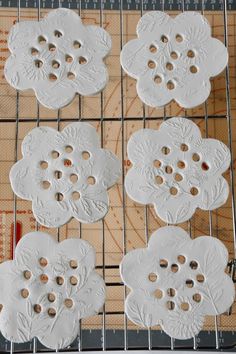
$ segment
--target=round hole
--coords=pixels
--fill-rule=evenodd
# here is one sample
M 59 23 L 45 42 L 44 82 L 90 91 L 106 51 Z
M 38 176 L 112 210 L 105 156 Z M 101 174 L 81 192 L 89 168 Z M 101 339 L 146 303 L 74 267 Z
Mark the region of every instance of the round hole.
M 190 194 L 194 196 L 198 195 L 199 192 L 197 188 L 195 187 L 191 187 L 190 192 Z
M 39 314 L 41 311 L 41 306 L 39 304 L 35 304 L 33 308 L 35 313 Z
M 170 55 L 173 60 L 174 58 L 174 60 L 178 59 L 178 54 L 174 51 L 172 51 Z
M 161 161 L 157 160 L 154 160 L 153 164 L 155 168 L 160 168 L 162 164 L 161 165 Z
M 209 167 L 207 163 L 205 162 L 203 162 L 201 166 L 202 170 L 207 171 L 209 170 Z
M 0 314 L 2 310 L 3 309 L 3 305 L 1 303 L 0 306 Z
M 27 298 L 29 295 L 29 291 L 28 290 L 24 288 L 25 289 L 22 289 L 20 293 L 21 293 L 22 298 Z
M 65 56 L 65 61 L 68 63 L 72 63 L 73 61 L 73 57 L 71 55 L 67 54 Z
M 166 83 L 168 84 L 166 85 L 168 90 L 173 90 L 175 87 L 174 83 L 172 83 L 174 82 L 170 80 Z
M 157 47 L 153 44 L 152 43 L 149 47 L 149 51 L 152 53 L 156 53 L 157 51 Z
M 173 197 L 174 196 L 178 194 L 178 189 L 175 187 L 171 187 L 170 189 L 170 193 Z
M 198 162 L 200 160 L 200 156 L 196 153 L 195 152 L 192 156 L 192 160 L 196 162 Z
M 189 309 L 189 304 L 187 302 L 183 302 L 183 304 L 182 302 L 180 306 L 183 311 L 188 311 Z
M 72 308 L 73 304 L 73 303 L 72 299 L 66 298 L 68 299 L 65 299 L 64 303 L 67 308 Z
M 96 182 L 95 178 L 93 176 L 89 176 L 87 179 L 87 183 L 90 185 L 94 185 Z
M 70 176 L 70 180 L 72 183 L 76 183 L 78 180 L 78 176 L 75 174 L 71 174 Z
M 164 259 L 161 259 L 159 262 L 160 267 L 163 268 L 167 268 L 168 266 L 168 261 Z
M 194 301 L 198 303 L 201 302 L 201 295 L 198 293 L 197 293 L 192 296 L 193 300 Z
M 61 286 L 62 284 L 63 286 L 64 281 L 63 277 L 59 276 L 57 276 L 56 279 L 56 283 Z
M 63 201 L 64 197 L 62 193 L 56 193 L 55 195 L 55 199 L 60 202 Z
M 48 263 L 47 259 L 43 257 L 42 256 L 39 260 L 39 263 L 41 267 L 46 267 Z
M 62 35 L 63 35 L 61 31 L 57 30 L 54 31 L 54 36 L 58 38 L 62 37 Z
M 38 38 L 38 42 L 40 45 L 44 45 L 46 42 L 46 40 L 44 36 L 39 36 Z
M 71 276 L 70 279 L 70 284 L 74 286 L 77 285 L 78 281 L 76 277 L 75 276 Z
M 191 66 L 190 67 L 190 72 L 194 74 L 196 74 L 198 71 L 197 67 L 193 65 Z
M 82 153 L 82 157 L 84 160 L 88 160 L 90 157 L 90 153 L 87 151 L 83 151 Z
M 77 269 L 78 268 L 78 264 L 76 260 L 70 260 L 69 264 L 72 269 Z
M 198 267 L 198 263 L 197 262 L 193 260 L 193 261 L 190 262 L 189 265 L 191 269 L 196 270 Z
M 23 273 L 24 278 L 28 280 L 30 279 L 32 274 L 31 273 L 29 270 L 25 270 Z
M 72 199 L 75 201 L 80 199 L 80 193 L 78 191 L 74 191 L 72 194 Z
M 159 289 L 156 289 L 154 292 L 154 294 L 155 298 L 159 299 L 163 298 L 163 291 Z
M 58 61 L 54 60 L 52 62 L 52 67 L 56 69 L 58 69 L 60 67 L 60 63 Z
M 51 185 L 49 181 L 43 181 L 42 184 L 43 189 L 47 189 L 46 190 L 50 188 L 50 184 Z
M 76 39 L 73 43 L 73 47 L 76 49 L 79 49 L 81 47 L 81 43 L 77 40 Z
M 162 78 L 158 75 L 155 75 L 154 80 L 154 81 L 156 84 L 160 84 L 162 82 Z
M 49 302 L 54 302 L 56 298 L 55 294 L 51 293 L 48 293 L 48 297 L 47 295 L 48 299 Z
M 167 309 L 170 310 L 174 310 L 175 306 L 175 303 L 172 301 L 167 301 L 166 304 Z
M 54 318 L 56 315 L 56 310 L 54 308 L 50 308 L 49 307 L 48 312 L 49 317 Z
M 167 174 L 171 174 L 173 171 L 173 170 L 171 166 L 167 166 L 165 167 L 165 171 Z
M 189 150 L 188 145 L 187 145 L 184 143 L 183 142 L 180 146 L 181 151 L 184 151 L 185 152 Z
M 180 264 L 184 264 L 186 261 L 186 257 L 183 255 L 178 255 L 177 259 Z
M 36 48 L 32 47 L 34 48 L 31 48 L 31 55 L 34 56 L 38 55 L 39 53 L 39 52 Z
M 156 63 L 154 61 L 150 60 L 148 62 L 148 66 L 150 69 L 154 69 L 156 67 Z
M 41 60 L 37 59 L 34 61 L 34 63 L 37 68 L 41 68 L 43 66 L 43 62 Z
M 72 161 L 68 159 L 64 159 L 64 162 L 63 163 L 65 167 L 71 167 L 72 165 Z
M 193 288 L 194 284 L 194 281 L 190 279 L 187 279 L 185 283 L 188 288 Z
M 166 64 L 166 69 L 170 71 L 172 71 L 174 68 L 173 64 L 169 62 Z
M 167 43 L 168 41 L 168 37 L 166 35 L 162 35 L 161 37 L 161 41 L 164 43 Z
M 51 73 L 49 75 L 49 79 L 51 82 L 55 82 L 57 80 L 57 76 L 55 74 Z
M 155 176 L 155 180 L 156 184 L 160 185 L 163 184 L 164 181 L 162 177 L 160 176 Z
M 58 170 L 54 171 L 54 177 L 57 179 L 61 179 L 62 177 L 62 172 Z
M 168 290 L 167 288 L 167 293 L 169 297 L 174 297 L 176 293 L 175 289 L 171 288 L 169 288 Z
M 179 43 L 183 41 L 183 39 L 182 35 L 178 34 L 177 33 L 176 37 L 175 37 L 177 42 Z
M 71 72 L 68 72 L 67 74 L 67 78 L 70 80 L 74 80 L 75 78 L 75 74 Z
M 85 57 L 81 56 L 78 58 L 78 60 L 79 64 L 83 65 L 87 63 L 87 59 Z
M 56 50 L 56 46 L 54 44 L 50 43 L 48 46 L 49 51 L 51 52 L 55 52 Z
M 179 266 L 176 264 L 172 264 L 171 266 L 171 270 L 173 273 L 177 273 L 179 269 Z
M 47 169 L 48 167 L 48 163 L 45 161 L 41 161 L 40 164 L 40 168 L 43 169 Z
M 157 275 L 154 273 L 150 273 L 148 276 L 149 281 L 154 282 L 158 281 L 157 280 Z
M 40 278 L 40 281 L 44 284 L 46 284 L 48 281 L 48 276 L 45 274 L 41 274 L 39 278 Z
M 161 148 L 161 150 L 164 155 L 168 155 L 170 152 L 170 148 L 169 148 L 165 146 Z
M 178 182 L 179 182 L 183 180 L 183 176 L 181 175 L 182 174 L 176 173 L 174 177 L 174 179 Z
M 203 274 L 199 274 L 196 276 L 196 280 L 200 283 L 202 283 L 206 280 L 205 279 Z
M 195 56 L 195 54 L 193 50 L 188 50 L 187 55 L 189 58 L 194 58 Z
M 73 151 L 73 147 L 69 145 L 68 144 L 65 148 L 65 150 L 67 153 L 71 153 Z
M 183 161 L 178 161 L 177 164 L 178 168 L 183 169 L 185 168 L 185 162 Z
M 59 156 L 60 155 L 58 151 L 53 150 L 51 153 L 51 157 L 54 159 L 57 159 Z

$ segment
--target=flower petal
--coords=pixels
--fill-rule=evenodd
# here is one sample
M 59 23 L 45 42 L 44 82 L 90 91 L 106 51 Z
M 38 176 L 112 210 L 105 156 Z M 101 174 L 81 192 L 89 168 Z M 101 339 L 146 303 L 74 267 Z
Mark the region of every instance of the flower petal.
M 228 53 L 227 49 L 222 42 L 215 38 L 211 38 L 211 39 L 204 43 L 203 47 L 206 52 L 206 59 L 204 62 L 205 69 L 207 70 L 209 77 L 212 77 L 217 75 L 221 73 L 225 68 L 228 62 Z
M 44 149 L 49 147 L 59 133 L 54 129 L 50 127 L 39 127 L 32 129 L 24 138 L 21 147 L 22 153 L 24 157 L 29 157 L 33 155 L 39 151 L 40 149 L 44 148 Z
M 97 26 L 89 25 L 91 26 L 86 26 L 86 31 L 87 31 L 91 41 L 89 44 L 93 47 L 93 49 L 96 53 L 96 55 L 102 58 L 103 58 L 108 55 L 111 49 L 112 43 L 110 35 L 102 28 Z
M 11 167 L 9 178 L 10 178 L 11 186 L 14 192 L 20 197 L 27 200 L 32 200 L 37 192 L 38 188 L 36 181 L 33 177 L 31 169 L 32 165 L 32 163 L 30 159 L 25 158 L 25 159 L 20 160 Z
M 9 82 L 8 83 L 16 89 L 24 90 L 32 88 L 32 82 L 29 80 L 27 78 L 23 73 L 22 75 L 21 64 L 20 66 L 21 60 L 25 60 L 24 56 L 20 55 L 13 55 L 9 56 L 5 63 L 4 72 L 5 79 Z
M 207 19 L 199 13 L 198 12 L 190 11 L 184 12 L 175 17 L 174 22 L 174 28 L 176 32 L 176 34 L 181 33 L 179 34 L 184 34 L 187 40 L 197 40 L 202 42 L 204 40 L 208 40 L 208 39 L 211 35 L 211 27 Z
M 143 15 L 139 21 L 137 27 L 137 33 L 140 38 L 147 37 L 151 38 L 150 37 L 150 35 L 155 35 L 155 38 L 157 38 L 163 34 L 166 34 L 166 31 L 169 32 L 169 28 L 172 24 L 173 21 L 170 16 L 166 13 L 162 11 L 152 11 Z
M 165 139 L 167 139 L 167 137 L 172 140 L 178 138 L 179 140 L 183 140 L 184 142 L 188 142 L 187 140 L 188 136 L 191 137 L 191 144 L 197 143 L 201 137 L 201 132 L 197 125 L 189 119 L 188 119 L 181 117 L 174 117 L 165 121 L 161 124 L 159 129 L 160 135 L 166 135 Z M 209 140 L 208 138 L 207 141 Z
M 199 203 L 199 207 L 204 210 L 213 210 L 223 205 L 227 201 L 229 193 L 229 187 L 227 182 L 224 177 L 221 176 L 217 179 L 211 179 L 206 183 L 204 185 L 201 195 L 201 199 Z
M 65 224 L 71 219 L 71 215 L 70 210 L 67 203 L 62 201 L 62 202 L 54 200 L 45 200 L 43 201 L 38 198 L 33 200 L 32 207 L 33 213 L 37 221 L 42 225 L 49 227 L 59 227 Z
M 86 149 L 90 152 L 91 150 L 95 150 L 100 147 L 100 143 L 98 135 L 96 131 L 95 127 L 94 127 L 87 123 L 83 123 L 77 122 L 76 123 L 72 123 L 65 127 L 61 133 L 61 137 L 58 137 L 59 142 L 65 144 L 65 143 L 74 145 L 78 148 L 83 150 L 84 152 Z
M 61 81 L 54 83 L 45 80 L 40 86 L 40 88 L 35 88 L 35 93 L 38 100 L 41 104 L 48 108 L 53 109 L 58 109 L 63 107 L 67 105 L 72 101 L 74 97 L 76 92 L 72 83 L 67 81 L 63 82 Z
M 22 52 L 22 50 L 27 50 L 34 45 L 32 39 L 40 34 L 40 30 L 38 26 L 38 22 L 36 21 L 21 21 L 19 22 L 18 22 L 11 28 L 8 39 L 8 46 L 11 52 L 13 52 L 18 55 L 18 54 Z

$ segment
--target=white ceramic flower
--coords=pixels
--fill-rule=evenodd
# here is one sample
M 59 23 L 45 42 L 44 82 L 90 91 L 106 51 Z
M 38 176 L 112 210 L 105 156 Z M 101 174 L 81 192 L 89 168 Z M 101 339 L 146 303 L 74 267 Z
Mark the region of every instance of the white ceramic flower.
M 105 302 L 105 285 L 103 279 L 94 271 L 95 263 L 95 251 L 89 243 L 80 239 L 68 239 L 58 244 L 49 234 L 38 232 L 33 232 L 24 236 L 17 245 L 14 260 L 5 262 L 0 265 L 0 280 L 1 284 L 0 301 L 1 306 L 0 319 L 0 330 L 5 338 L 17 343 L 23 343 L 37 337 L 42 344 L 49 348 L 56 349 L 64 348 L 74 341 L 79 332 L 79 319 L 95 315 Z
M 203 326 L 205 316 L 223 314 L 233 303 L 235 294 L 234 285 L 230 277 L 225 273 L 228 257 L 227 249 L 218 239 L 208 236 L 202 236 L 192 240 L 184 230 L 175 226 L 167 226 L 159 229 L 152 235 L 146 249 L 137 249 L 130 252 L 123 258 L 120 267 L 121 276 L 124 282 L 132 290 L 125 301 L 125 311 L 130 320 L 140 326 L 149 327 L 160 324 L 163 330 L 173 338 L 182 339 L 187 339 L 197 335 Z
M 145 13 L 139 21 L 137 27 L 137 31 L 138 39 L 134 39 L 128 42 L 123 48 L 121 54 L 121 64 L 126 73 L 137 80 L 137 92 L 140 99 L 149 106 L 160 107 L 168 104 L 171 100 L 175 100 L 180 106 L 187 108 L 191 108 L 203 103 L 209 97 L 211 86 L 209 79 L 217 75 L 226 67 L 228 59 L 228 53 L 226 47 L 218 40 L 211 37 L 211 29 L 209 24 L 205 17 L 196 12 L 185 12 L 172 19 L 167 13 L 157 11 Z
M 132 135 L 128 143 L 128 157 L 131 161 L 133 166 L 126 175 L 125 184 L 127 194 L 135 201 L 144 204 L 153 204 L 157 214 L 163 221 L 173 224 L 186 221 L 191 218 L 194 213 L 196 208 L 200 208 L 204 210 L 212 210 L 218 208 L 226 202 L 229 192 L 228 184 L 222 174 L 229 167 L 230 161 L 230 152 L 226 145 L 219 141 L 214 139 L 205 139 L 201 138 L 201 133 L 197 125 L 190 120 L 179 117 L 174 117 L 163 122 L 160 126 L 159 130 L 145 129 L 141 129 Z
M 22 149 L 23 159 L 19 160 L 12 168 L 10 172 L 10 179 L 13 190 L 18 196 L 24 199 L 32 200 L 32 207 L 35 218 L 40 223 L 48 227 L 58 227 L 66 223 L 73 217 L 82 222 L 89 223 L 97 221 L 103 218 L 107 212 L 109 207 L 109 202 L 107 190 L 114 184 L 115 184 L 121 173 L 121 166 L 119 160 L 111 151 L 100 148 L 99 138 L 94 127 L 86 123 L 75 122 L 66 126 L 61 133 L 52 128 L 48 127 L 42 127 L 36 128 L 29 132 L 24 139 L 22 145 Z
M 7 60 L 5 66 L 5 77 L 11 86 L 20 90 L 33 89 L 39 102 L 45 106 L 52 109 L 58 109 L 70 103 L 73 99 L 76 93 L 87 96 L 96 94 L 104 88 L 108 80 L 108 75 L 106 67 L 103 62 L 103 58 L 108 54 L 111 48 L 111 39 L 108 33 L 100 27 L 92 25 L 84 26 L 80 18 L 74 11 L 65 8 L 61 8 L 50 12 L 40 21 L 22 21 L 14 25 L 9 33 L 8 44 L 11 54 Z

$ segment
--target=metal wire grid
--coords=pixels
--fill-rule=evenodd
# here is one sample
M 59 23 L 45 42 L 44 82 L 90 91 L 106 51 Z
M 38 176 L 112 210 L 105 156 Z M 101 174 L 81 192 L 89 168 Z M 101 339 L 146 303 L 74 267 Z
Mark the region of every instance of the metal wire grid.
M 126 196 L 124 188 L 125 167 L 124 163 L 126 150 L 125 135 L 125 122 L 129 120 L 133 121 L 142 119 L 144 128 L 148 120 L 161 119 L 158 117 L 147 117 L 145 104 L 143 107 L 143 117 L 125 117 L 124 110 L 124 84 L 123 71 L 121 67 L 120 72 L 121 87 L 120 85 L 121 110 L 121 114 L 119 118 L 110 118 L 104 117 L 103 102 L 104 100 L 103 93 L 100 94 L 100 118 L 91 118 L 87 119 L 82 117 L 82 100 L 79 96 L 78 115 L 78 121 L 86 120 L 100 122 L 101 128 L 101 146 L 103 146 L 104 140 L 104 122 L 109 121 L 119 121 L 121 126 L 121 136 L 122 142 L 121 146 L 122 164 L 122 192 L 123 206 L 122 210 L 123 234 L 123 254 L 126 255 L 127 243 L 126 212 Z M 208 120 L 212 118 L 223 118 L 227 120 L 228 136 L 228 145 L 233 155 L 232 144 L 231 115 L 231 105 L 229 75 L 229 67 L 228 65 L 225 72 L 226 88 L 226 115 L 208 115 L 207 103 L 204 104 L 204 116 L 187 117 L 196 119 L 199 118 L 204 119 L 205 124 L 206 138 L 208 135 Z M 230 188 L 232 196 L 231 200 L 233 229 L 234 255 L 236 259 L 236 227 L 235 223 L 236 221 L 234 181 L 233 156 L 230 165 Z M 19 124 L 21 120 L 19 117 L 19 92 L 16 93 L 16 107 L 15 132 L 14 160 L 17 161 L 18 152 Z M 106 316 L 110 314 L 106 309 L 105 304 L 101 313 L 102 319 L 102 345 L 101 350 L 107 350 L 106 337 L 107 328 L 106 323 Z M 118 268 L 118 265 L 112 266 L 106 266 L 105 261 L 105 232 L 104 221 L 101 221 L 102 225 L 102 248 L 103 252 L 102 259 L 102 273 L 105 280 L 105 269 L 114 268 Z M 228 49 L 227 0 L 223 0 L 224 41 Z M 112 314 L 123 315 L 124 329 L 123 333 L 124 337 L 124 343 L 123 350 L 129 350 L 127 318 L 123 311 Z M 120 50 L 122 49 L 124 37 L 123 24 L 123 0 L 119 0 L 120 36 Z M 17 199 L 14 194 L 13 204 L 14 220 L 13 247 L 13 254 L 16 243 L 17 219 L 16 221 Z M 220 349 L 218 324 L 217 317 L 215 317 L 215 346 L 210 349 Z M 148 208 L 145 206 L 145 237 L 147 243 L 149 238 L 148 215 Z M 78 337 L 78 351 L 87 350 L 83 346 L 82 326 L 80 326 Z M 43 122 L 52 121 L 56 121 L 58 130 L 60 130 L 60 123 L 66 120 L 60 118 L 60 110 L 58 110 L 57 119 L 44 119 Z M 152 350 L 152 329 L 148 328 L 148 350 Z M 100 0 L 100 25 L 103 26 L 104 19 L 103 10 L 103 0 Z M 18 0 L 17 13 L 17 21 L 21 21 L 21 0 Z M 37 0 L 37 16 L 39 21 L 41 16 L 41 1 Z M 37 347 L 37 340 L 35 338 L 32 344 L 32 353 L 40 352 Z M 36 125 L 39 126 L 41 122 L 39 108 L 39 104 L 37 103 L 37 114 Z M 212 234 L 212 215 L 209 211 L 209 234 Z M 196 338 L 193 338 L 193 345 L 187 349 L 203 349 L 198 347 Z M 170 338 L 169 345 L 169 349 L 175 350 L 175 342 L 173 338 Z M 80 223 L 79 228 L 79 234 L 82 239 L 83 236 L 83 227 Z M 84 0 L 79 0 L 78 14 L 81 15 L 82 1 Z M 140 16 L 142 16 L 144 7 L 143 0 L 140 0 L 141 4 Z M 205 0 L 201 0 L 202 14 L 204 14 Z M 14 343 L 10 342 L 10 353 L 14 353 Z M 165 107 L 162 114 L 164 120 L 169 118 L 166 113 Z M 160 0 L 163 12 L 165 10 L 165 0 Z M 182 7 L 182 11 L 185 11 L 185 0 L 181 0 Z M 127 289 L 123 285 L 123 295 L 125 300 Z M 235 261 L 230 271 L 235 275 Z M 190 220 L 188 226 L 191 235 L 192 226 Z M 7 122 L 12 121 L 11 119 L 2 119 L 1 122 Z M 31 121 L 35 121 L 35 119 L 24 119 L 24 122 Z M 57 231 L 58 241 L 60 236 L 60 228 Z M 58 0 L 58 7 L 61 7 L 61 0 Z M 38 224 L 34 225 L 38 230 Z

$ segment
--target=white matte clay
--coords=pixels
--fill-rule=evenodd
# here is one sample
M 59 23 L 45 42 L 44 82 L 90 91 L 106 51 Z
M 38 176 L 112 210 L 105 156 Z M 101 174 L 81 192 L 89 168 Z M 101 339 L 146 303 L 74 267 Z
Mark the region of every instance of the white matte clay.
M 8 46 L 11 53 L 5 64 L 5 77 L 9 84 L 15 88 L 20 90 L 33 89 L 39 102 L 46 107 L 53 109 L 58 109 L 70 103 L 73 99 L 76 93 L 87 96 L 97 94 L 104 88 L 108 81 L 108 73 L 106 67 L 103 62 L 103 58 L 108 54 L 111 48 L 111 39 L 108 33 L 100 27 L 92 25 L 84 26 L 79 16 L 73 11 L 65 8 L 61 8 L 50 12 L 40 21 L 21 21 L 13 26 L 10 32 L 8 40 Z
M 124 257 L 120 267 L 121 278 L 131 291 L 125 302 L 125 311 L 130 320 L 140 326 L 149 328 L 155 325 L 161 325 L 162 329 L 170 336 L 177 339 L 187 339 L 193 337 L 199 333 L 203 326 L 205 315 L 213 316 L 221 314 L 228 310 L 234 300 L 235 292 L 234 285 L 231 279 L 225 272 L 228 259 L 228 252 L 222 242 L 215 238 L 208 236 L 202 236 L 192 240 L 184 230 L 175 226 L 167 226 L 158 229 L 151 237 L 147 249 L 137 249 L 130 252 Z
M 128 157 L 133 165 L 126 175 L 125 182 L 126 193 L 135 201 L 144 204 L 153 204 L 157 215 L 164 221 L 171 224 L 181 223 L 190 219 L 194 213 L 196 208 L 200 208 L 204 210 L 213 210 L 221 206 L 226 202 L 229 192 L 228 184 L 222 174 L 229 167 L 230 161 L 230 152 L 226 145 L 219 141 L 214 139 L 202 139 L 200 130 L 197 125 L 190 120 L 179 117 L 174 117 L 163 122 L 158 130 L 146 129 L 142 129 L 134 133 L 131 137 L 128 143 Z
M 211 86 L 209 79 L 217 75 L 226 67 L 228 60 L 228 53 L 226 48 L 223 43 L 216 39 L 211 37 L 211 28 L 206 18 L 197 12 L 192 12 L 188 11 L 172 18 L 166 13 L 159 11 L 151 11 L 142 16 L 137 25 L 137 32 L 138 38 L 130 41 L 123 47 L 121 54 L 121 64 L 126 73 L 137 80 L 137 92 L 140 99 L 146 104 L 153 107 L 160 107 L 168 104 L 171 100 L 175 100 L 181 107 L 187 108 L 191 108 L 203 103 L 209 97 Z
M 103 218 L 109 209 L 109 202 L 107 190 L 116 183 L 121 173 L 121 163 L 111 151 L 100 148 L 100 142 L 95 128 L 89 124 L 77 122 L 67 125 L 61 133 L 51 127 L 38 127 L 29 132 L 24 139 L 22 145 L 22 149 L 23 159 L 19 160 L 12 168 L 10 172 L 10 178 L 12 189 L 19 197 L 32 201 L 32 207 L 35 218 L 39 223 L 48 227 L 58 227 L 66 223 L 73 217 L 82 222 L 87 223 L 95 222 Z
M 79 319 L 95 315 L 101 308 L 105 301 L 105 284 L 102 278 L 94 271 L 95 263 L 95 252 L 92 246 L 86 241 L 79 239 L 67 239 L 60 243 L 54 240 L 50 235 L 40 232 L 33 232 L 24 236 L 16 247 L 14 260 L 5 262 L 0 265 L 0 281 L 1 285 L 0 300 L 1 307 L 0 318 L 0 330 L 5 338 L 16 343 L 23 343 L 37 337 L 42 344 L 51 349 L 61 349 L 72 343 L 79 333 Z

